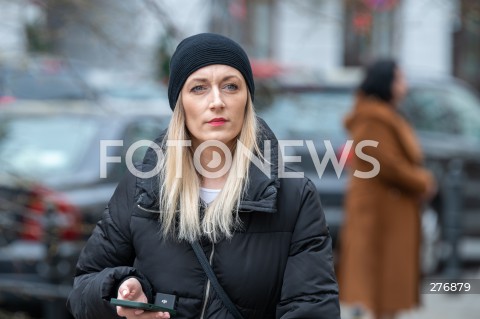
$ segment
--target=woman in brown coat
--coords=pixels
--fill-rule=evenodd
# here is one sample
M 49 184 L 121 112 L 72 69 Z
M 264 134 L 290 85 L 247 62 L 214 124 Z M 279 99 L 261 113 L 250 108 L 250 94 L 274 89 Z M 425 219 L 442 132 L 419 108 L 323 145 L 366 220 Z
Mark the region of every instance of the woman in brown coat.
M 345 203 L 346 218 L 341 237 L 339 269 L 340 299 L 345 303 L 357 306 L 370 312 L 376 318 L 391 318 L 400 310 L 412 308 L 418 305 L 420 268 L 419 259 L 420 235 L 420 209 L 422 202 L 430 198 L 435 192 L 436 186 L 431 174 L 422 167 L 422 152 L 411 128 L 397 111 L 397 104 L 406 93 L 406 84 L 402 73 L 394 61 L 377 61 L 367 69 L 366 76 L 360 87 L 354 108 L 345 121 L 346 126 L 354 140 L 354 147 L 361 141 L 370 140 L 378 142 L 376 147 L 366 146 L 361 149 L 364 155 L 352 157 L 352 171 L 371 172 L 374 176 L 359 178 L 352 175 L 350 180 Z M 379 165 L 379 172 L 375 173 L 373 162 Z

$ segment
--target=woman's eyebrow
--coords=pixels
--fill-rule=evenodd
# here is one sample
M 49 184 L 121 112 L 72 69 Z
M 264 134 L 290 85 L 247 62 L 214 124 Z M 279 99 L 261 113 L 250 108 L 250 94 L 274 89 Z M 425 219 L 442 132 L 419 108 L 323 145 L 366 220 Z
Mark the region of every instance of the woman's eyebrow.
M 225 76 L 222 81 L 224 81 L 232 79 L 232 78 L 239 79 L 239 77 L 235 75 L 227 75 L 229 76 Z
M 210 81 L 206 78 L 195 77 L 197 78 L 188 79 L 188 83 L 197 82 L 204 83 Z M 240 78 L 236 75 L 226 75 L 222 80 L 222 81 L 226 81 L 232 79 L 238 79 Z

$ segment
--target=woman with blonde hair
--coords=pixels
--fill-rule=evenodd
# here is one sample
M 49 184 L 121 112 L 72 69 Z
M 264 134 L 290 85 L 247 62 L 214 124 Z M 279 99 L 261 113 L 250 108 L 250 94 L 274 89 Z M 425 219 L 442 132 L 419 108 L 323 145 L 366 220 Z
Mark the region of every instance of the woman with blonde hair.
M 156 142 L 160 147 L 149 149 L 135 174 L 131 173 L 120 183 L 108 206 L 79 258 L 74 285 L 67 304 L 75 318 L 169 318 L 174 316 L 178 318 L 339 318 L 338 290 L 332 264 L 331 241 L 318 195 L 312 182 L 305 178 L 280 179 L 277 140 L 266 124 L 256 116 L 253 105 L 254 85 L 251 67 L 247 55 L 237 43 L 221 35 L 205 33 L 192 36 L 180 42 L 171 60 L 168 96 L 173 113 L 169 127 Z M 161 305 L 165 311 L 148 311 L 121 305 L 130 301 Z

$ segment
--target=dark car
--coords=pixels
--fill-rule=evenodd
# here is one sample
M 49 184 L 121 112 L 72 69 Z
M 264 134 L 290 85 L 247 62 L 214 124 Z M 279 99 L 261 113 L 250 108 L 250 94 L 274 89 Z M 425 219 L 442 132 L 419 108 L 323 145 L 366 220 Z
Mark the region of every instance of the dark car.
M 28 57 L 20 59 L 4 61 L 0 61 L 0 105 L 17 100 L 93 100 L 97 98 L 97 93 L 87 82 L 88 67 L 79 62 L 52 56 L 45 56 L 43 57 Z
M 125 157 L 127 151 L 134 142 L 141 140 L 153 141 L 168 124 L 169 116 L 152 113 L 132 112 L 107 112 L 84 103 L 66 105 L 62 102 L 58 107 L 51 103 L 47 106 L 37 102 L 27 105 L 16 103 L 0 110 L 0 307 L 28 311 L 39 315 L 43 310 L 55 313 L 49 317 L 60 318 L 65 315 L 65 298 L 70 290 L 74 266 L 83 245 L 102 213 L 118 182 L 126 169 L 126 160 L 136 163 L 142 158 L 147 146 L 139 147 L 130 159 Z M 45 301 L 57 301 L 60 305 L 50 302 Z
M 320 193 L 330 230 L 335 240 L 343 219 L 342 207 L 347 175 L 344 168 L 336 172 L 328 153 L 338 159 L 348 139 L 347 133 L 343 127 L 343 118 L 350 108 L 353 102 L 353 92 L 350 88 L 319 86 L 280 87 L 273 95 L 271 105 L 259 108 L 258 112 L 260 117 L 264 118 L 279 140 L 287 141 L 296 141 L 284 147 L 286 156 L 301 156 L 295 161 L 289 161 L 284 164 L 303 173 L 313 181 Z M 315 166 L 315 160 L 319 165 Z M 321 170 L 318 172 L 316 166 Z M 328 147 L 330 152 L 326 152 Z
M 450 78 L 439 80 L 410 78 L 408 94 L 400 110 L 415 128 L 426 157 L 426 164 L 434 173 L 439 184 L 439 192 L 422 216 L 422 226 L 424 241 L 422 260 L 424 273 L 431 273 L 438 269 L 441 260 L 447 258 L 457 246 L 459 237 L 480 236 L 480 198 L 477 193 L 480 187 L 480 103 L 475 94 L 463 82 Z M 346 188 L 348 172 L 348 153 L 343 151 L 348 142 L 349 137 L 343 126 L 343 119 L 354 103 L 355 86 L 351 85 L 335 86 L 321 85 L 299 86 L 284 86 L 278 85 L 270 93 L 271 104 L 260 106 L 259 113 L 271 126 L 279 139 L 298 140 L 297 144 L 285 148 L 287 155 L 299 156 L 301 161 L 286 164 L 297 169 L 313 180 L 319 191 L 326 216 L 334 241 L 334 249 L 343 220 L 343 201 Z M 459 197 L 455 193 L 454 179 L 461 179 L 461 187 L 457 187 Z

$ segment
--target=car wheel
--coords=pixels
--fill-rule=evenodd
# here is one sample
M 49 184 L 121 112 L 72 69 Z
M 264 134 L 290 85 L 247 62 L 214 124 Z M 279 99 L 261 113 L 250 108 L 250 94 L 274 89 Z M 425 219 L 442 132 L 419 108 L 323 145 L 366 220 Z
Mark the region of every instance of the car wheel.
M 434 274 L 438 271 L 443 260 L 441 227 L 438 213 L 430 207 L 428 207 L 422 212 L 421 221 L 422 237 L 421 254 L 420 256 L 421 268 L 422 274 L 428 276 Z

